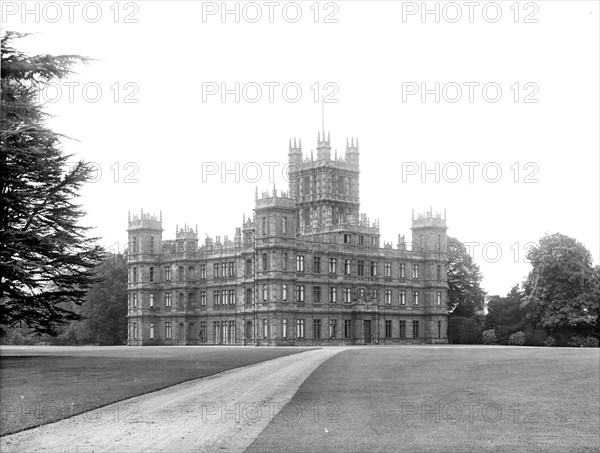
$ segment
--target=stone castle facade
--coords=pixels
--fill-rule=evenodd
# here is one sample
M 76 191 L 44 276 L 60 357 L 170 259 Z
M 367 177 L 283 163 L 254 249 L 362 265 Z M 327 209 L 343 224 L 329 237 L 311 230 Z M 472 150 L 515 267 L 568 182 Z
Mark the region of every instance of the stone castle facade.
M 447 343 L 446 217 L 429 211 L 412 218 L 412 242 L 408 244 L 400 234 L 395 248 L 391 243 L 380 244 L 379 224 L 359 213 L 359 140 L 347 141 L 345 157 L 332 156 L 329 135 L 318 136 L 317 156 L 303 157 L 301 141 L 289 141 L 289 192 L 256 194 L 254 216 L 236 229 L 233 239 L 216 237 L 199 244 L 197 227 L 176 227 L 175 240 L 162 240 L 162 218 L 143 213 L 129 218 L 128 230 L 128 345 L 191 345 L 214 344 L 263 345 L 332 345 L 428 343 Z

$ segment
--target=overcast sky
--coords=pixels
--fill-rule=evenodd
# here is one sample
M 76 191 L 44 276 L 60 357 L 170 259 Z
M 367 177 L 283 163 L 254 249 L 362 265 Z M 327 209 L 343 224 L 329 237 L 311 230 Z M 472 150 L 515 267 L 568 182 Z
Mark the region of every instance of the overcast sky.
M 50 127 L 75 139 L 65 142 L 65 150 L 98 166 L 97 180 L 85 188 L 81 201 L 88 213 L 85 221 L 106 246 L 121 250 L 127 239 L 127 211 L 163 212 L 164 240 L 174 237 L 176 224 L 198 224 L 200 236 L 233 235 L 244 214 L 251 216 L 255 189 L 288 188 L 284 175 L 289 137 L 301 138 L 306 156 L 315 147 L 322 120 L 320 98 L 325 96 L 325 129 L 331 133 L 332 147 L 343 153 L 347 136 L 360 138 L 361 211 L 380 221 L 382 240 L 396 244 L 398 234 L 410 235 L 411 211 L 447 211 L 448 234 L 472 245 L 472 254 L 484 274 L 483 286 L 488 293 L 503 295 L 525 278 L 531 267 L 524 259 L 528 244 L 556 231 L 576 238 L 592 252 L 596 265 L 599 258 L 599 11 L 597 2 L 484 2 L 471 6 L 467 3 L 427 2 L 432 13 L 422 16 L 422 2 L 363 1 L 226 3 L 233 13 L 222 16 L 222 2 L 26 2 L 30 13 L 24 15 L 23 2 L 2 2 L 2 29 L 36 33 L 17 44 L 30 53 L 81 54 L 96 59 L 59 87 L 40 95 L 53 115 Z M 222 87 L 230 91 L 223 100 Z

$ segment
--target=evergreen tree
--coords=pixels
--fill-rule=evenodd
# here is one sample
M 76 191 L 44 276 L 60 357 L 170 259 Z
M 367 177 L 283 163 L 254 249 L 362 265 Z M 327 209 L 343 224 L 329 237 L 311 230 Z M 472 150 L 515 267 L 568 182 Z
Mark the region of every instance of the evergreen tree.
M 13 41 L 26 35 L 8 32 L 1 38 L 1 97 L 2 107 L 0 117 L 0 237 L 0 336 L 5 335 L 7 327 L 23 324 L 37 332 L 54 334 L 58 326 L 78 318 L 71 304 L 80 304 L 93 280 L 93 271 L 103 253 L 93 239 L 85 237 L 89 228 L 78 224 L 84 213 L 74 202 L 82 185 L 90 178 L 93 169 L 81 160 L 72 169 L 67 166 L 68 156 L 61 149 L 61 135 L 48 128 L 46 124 L 47 117 L 38 101 L 38 93 L 50 82 L 67 78 L 74 63 L 87 61 L 83 57 L 68 55 L 54 56 L 48 55 L 28 56 L 13 47 Z

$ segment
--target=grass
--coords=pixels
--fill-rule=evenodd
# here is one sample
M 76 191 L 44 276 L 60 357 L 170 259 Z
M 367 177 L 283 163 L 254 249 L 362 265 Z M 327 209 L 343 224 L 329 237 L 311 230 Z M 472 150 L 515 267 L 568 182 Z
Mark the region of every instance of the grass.
M 600 351 L 596 349 L 507 347 L 448 347 L 375 347 L 344 351 L 324 363 L 306 380 L 292 399 L 251 445 L 247 452 L 291 451 L 316 452 L 396 451 L 419 452 L 539 451 L 560 452 L 600 451 Z
M 162 347 L 134 348 L 122 347 L 77 347 L 1 346 L 0 351 L 0 435 L 12 433 L 61 419 L 118 401 L 193 379 L 204 377 L 237 367 L 249 365 L 278 357 L 301 352 L 308 348 L 199 347 Z

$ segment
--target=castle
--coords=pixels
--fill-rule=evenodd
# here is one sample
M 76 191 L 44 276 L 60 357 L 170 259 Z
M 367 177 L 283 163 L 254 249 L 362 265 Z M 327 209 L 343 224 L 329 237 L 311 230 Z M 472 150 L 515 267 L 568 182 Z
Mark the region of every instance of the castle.
M 428 211 L 412 218 L 412 241 L 409 245 L 400 234 L 395 249 L 391 243 L 380 244 L 379 224 L 359 212 L 359 147 L 357 138 L 347 141 L 345 156 L 332 158 L 329 134 L 318 135 L 317 156 L 304 157 L 300 140 L 289 140 L 289 192 L 256 193 L 253 219 L 244 220 L 232 239 L 209 238 L 199 245 L 197 227 L 177 227 L 174 240 L 162 240 L 162 214 L 158 217 L 143 212 L 128 219 L 128 345 L 190 345 L 213 344 L 264 345 L 326 345 L 447 343 L 446 216 Z

